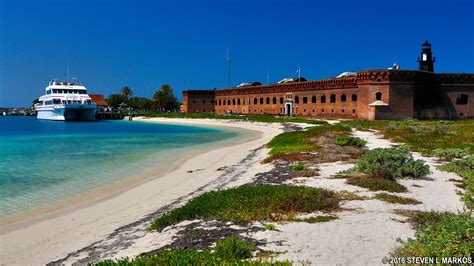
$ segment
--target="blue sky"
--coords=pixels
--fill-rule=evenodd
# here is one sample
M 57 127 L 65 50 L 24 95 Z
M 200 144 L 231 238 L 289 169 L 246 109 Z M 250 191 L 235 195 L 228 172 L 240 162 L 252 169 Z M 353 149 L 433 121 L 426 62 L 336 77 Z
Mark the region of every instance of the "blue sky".
M 33 99 L 41 95 L 50 78 L 63 78 L 69 60 L 71 76 L 77 76 L 91 93 L 109 94 L 118 92 L 122 86 L 127 85 L 133 89 L 135 95 L 149 97 L 162 83 L 170 83 L 181 99 L 181 90 L 222 88 L 227 86 L 226 48 L 232 49 L 232 85 L 247 81 L 266 82 L 268 71 L 270 83 L 296 75 L 296 68 L 301 67 L 303 76 L 309 79 L 321 79 L 335 76 L 344 71 L 354 71 L 371 68 L 385 68 L 396 62 L 404 69 L 417 69 L 416 59 L 425 40 L 431 41 L 436 59 L 435 70 L 441 72 L 474 72 L 474 0 L 433 1 L 408 0 L 388 1 L 304 1 L 196 0 L 178 1 L 46 0 L 40 1 L 0 0 L 0 106 L 28 106 Z

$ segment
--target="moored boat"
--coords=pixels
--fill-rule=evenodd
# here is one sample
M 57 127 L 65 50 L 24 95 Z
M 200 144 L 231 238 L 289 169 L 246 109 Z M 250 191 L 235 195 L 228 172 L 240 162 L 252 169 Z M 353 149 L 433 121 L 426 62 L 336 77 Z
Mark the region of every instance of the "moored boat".
M 60 82 L 56 80 L 51 80 L 45 90 L 46 94 L 39 98 L 39 103 L 35 104 L 35 110 L 37 115 L 37 119 L 68 121 L 74 120 L 77 121 L 91 121 L 96 120 L 96 106 L 92 101 L 90 97 L 87 93 L 87 89 L 75 80 L 71 82 Z

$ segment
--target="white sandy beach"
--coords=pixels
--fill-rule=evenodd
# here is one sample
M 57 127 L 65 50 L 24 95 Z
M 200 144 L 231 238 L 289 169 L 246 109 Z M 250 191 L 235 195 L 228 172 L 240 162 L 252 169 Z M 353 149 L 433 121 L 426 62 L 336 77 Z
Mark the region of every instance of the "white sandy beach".
M 173 171 L 165 175 L 134 187 L 116 195 L 98 201 L 86 203 L 16 225 L 0 228 L 0 263 L 8 265 L 36 265 L 48 263 L 62 258 L 73 252 L 102 239 L 118 228 L 134 222 L 181 197 L 185 196 L 217 180 L 222 173 L 216 169 L 234 166 L 239 167 L 239 163 L 247 157 L 251 151 L 260 148 L 274 136 L 282 132 L 282 126 L 278 124 L 255 123 L 203 120 L 161 119 L 156 118 L 152 121 L 185 124 L 197 124 L 211 126 L 229 126 L 261 132 L 258 138 L 238 145 L 220 148 L 206 152 L 190 159 Z M 258 163 L 253 163 L 240 170 L 250 173 L 256 173 L 269 166 Z M 256 153 L 253 160 L 260 161 L 266 154 L 266 149 L 260 149 Z
M 162 247 L 171 242 L 178 229 L 191 222 L 186 221 L 161 232 L 146 232 L 148 222 L 135 222 L 143 219 L 164 206 L 177 207 L 187 200 L 206 191 L 240 185 L 252 181 L 256 174 L 271 170 L 273 164 L 261 164 L 268 151 L 263 145 L 283 131 L 283 125 L 237 121 L 197 119 L 171 119 L 155 118 L 147 120 L 159 122 L 237 127 L 261 132 L 258 138 L 239 145 L 219 148 L 189 159 L 174 171 L 128 190 L 115 196 L 23 224 L 17 228 L 3 228 L 0 232 L 1 255 L 0 260 L 2 264 L 42 264 L 59 260 L 63 264 L 81 263 L 81 258 L 90 257 L 100 259 L 133 256 Z M 309 262 L 315 265 L 381 265 L 383 257 L 388 256 L 399 244 L 397 238 L 405 239 L 414 236 L 414 231 L 404 217 L 393 213 L 394 209 L 451 211 L 455 212 L 463 207 L 451 178 L 458 179 L 457 175 L 438 171 L 434 160 L 415 153 L 415 157 L 424 159 L 430 166 L 432 173 L 429 180 L 403 180 L 399 182 L 409 188 L 409 192 L 396 195 L 415 198 L 423 203 L 416 205 L 392 204 L 374 199 L 347 201 L 342 204 L 344 210 L 335 214 L 339 218 L 329 222 L 313 224 L 305 223 L 275 223 L 278 231 L 260 231 L 246 236 L 266 242 L 265 249 L 282 253 L 275 259 L 290 260 L 294 262 Z M 319 165 L 320 176 L 300 178 L 289 181 L 291 183 L 331 189 L 337 191 L 351 191 L 363 196 L 371 196 L 375 193 L 362 188 L 346 184 L 344 179 L 331 178 L 337 172 L 352 167 L 349 163 L 335 162 Z M 370 132 L 355 131 L 354 135 L 368 140 L 368 148 L 389 147 L 394 144 Z

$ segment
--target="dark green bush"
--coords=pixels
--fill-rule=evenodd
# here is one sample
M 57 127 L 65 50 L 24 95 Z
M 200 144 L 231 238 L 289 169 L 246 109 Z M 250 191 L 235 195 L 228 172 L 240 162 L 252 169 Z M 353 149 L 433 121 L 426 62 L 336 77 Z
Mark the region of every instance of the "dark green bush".
M 367 141 L 357 137 L 347 136 L 342 136 L 335 139 L 334 144 L 341 146 L 353 146 L 362 148 L 363 146 L 364 148 L 367 143 Z
M 425 177 L 430 173 L 429 166 L 422 160 L 414 160 L 410 152 L 401 149 L 393 148 L 376 148 L 366 153 L 357 164 L 356 167 L 357 171 L 364 173 L 372 177 L 391 179 L 400 179 L 409 177 L 417 179 Z
M 250 243 L 247 243 L 241 240 L 234 236 L 230 236 L 222 240 L 217 241 L 214 253 L 215 256 L 222 258 L 226 260 L 245 259 L 252 257 L 252 252 L 254 245 Z

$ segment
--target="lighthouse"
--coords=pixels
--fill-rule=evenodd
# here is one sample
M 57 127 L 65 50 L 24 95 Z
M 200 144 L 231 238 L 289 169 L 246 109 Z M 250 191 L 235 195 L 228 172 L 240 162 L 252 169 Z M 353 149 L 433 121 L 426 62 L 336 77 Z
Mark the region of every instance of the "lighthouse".
M 424 41 L 426 42 L 422 44 L 422 48 L 421 55 L 418 59 L 419 66 L 419 70 L 434 72 L 434 65 L 435 59 L 432 54 L 431 48 L 431 44 L 427 41 Z

